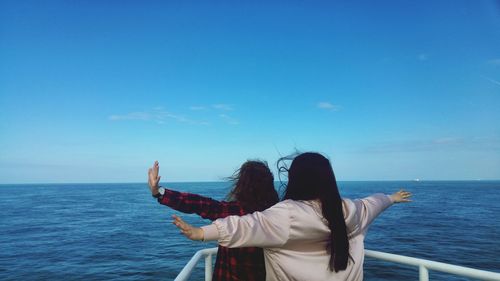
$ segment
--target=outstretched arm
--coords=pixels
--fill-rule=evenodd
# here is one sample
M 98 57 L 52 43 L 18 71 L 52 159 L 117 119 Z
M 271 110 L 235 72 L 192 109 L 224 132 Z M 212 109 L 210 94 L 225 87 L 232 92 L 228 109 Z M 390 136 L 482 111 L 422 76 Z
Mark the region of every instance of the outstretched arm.
M 181 212 L 188 213 L 195 213 L 206 219 L 213 220 L 231 215 L 242 215 L 243 211 L 237 202 L 229 202 L 219 201 L 206 197 L 195 194 L 173 191 L 175 190 L 165 189 L 163 195 L 158 198 L 159 203 L 170 207 Z M 149 169 L 149 176 L 148 183 L 153 196 L 159 193 L 159 182 L 160 178 L 159 173 L 159 164 L 156 160 L 153 167 Z
M 290 234 L 291 222 L 289 212 L 286 203 L 281 202 L 262 212 L 256 212 L 243 216 L 230 216 L 223 219 L 219 219 L 210 225 L 204 226 L 200 228 L 191 226 L 177 216 L 173 216 L 174 220 L 173 222 L 188 239 L 195 240 L 203 240 L 205 241 L 218 240 L 219 245 L 232 248 L 237 247 L 278 247 L 286 243 L 290 238 Z
M 356 211 L 361 232 L 366 232 L 371 223 L 386 209 L 394 203 L 404 203 L 411 202 L 411 193 L 401 189 L 400 191 L 396 192 L 391 195 L 379 194 L 375 194 L 371 196 L 361 199 L 353 201 L 356 206 Z

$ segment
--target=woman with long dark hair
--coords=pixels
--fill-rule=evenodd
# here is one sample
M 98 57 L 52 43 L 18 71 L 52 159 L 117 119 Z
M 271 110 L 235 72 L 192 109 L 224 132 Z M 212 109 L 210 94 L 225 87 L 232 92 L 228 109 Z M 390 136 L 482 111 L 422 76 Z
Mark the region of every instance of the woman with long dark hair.
M 262 211 L 278 202 L 278 195 L 274 187 L 274 178 L 267 164 L 261 161 L 247 161 L 229 178 L 233 183 L 233 187 L 227 197 L 227 201 L 220 201 L 190 193 L 179 192 L 158 186 L 160 180 L 159 171 L 159 164 L 157 160 L 149 171 L 148 181 L 153 197 L 157 198 L 159 203 L 185 213 L 195 213 L 206 219 L 214 220 L 232 215 L 243 215 L 258 211 Z M 230 249 L 223 246 L 219 246 L 212 280 L 265 280 L 266 274 L 262 249 L 253 247 L 243 248 L 234 248 Z
M 213 224 L 199 228 L 191 226 L 174 215 L 174 224 L 179 227 L 185 236 L 193 240 L 218 240 L 219 245 L 230 247 L 258 246 L 263 248 L 266 262 L 267 280 L 363 280 L 364 239 L 369 225 L 380 213 L 394 203 L 409 202 L 411 194 L 402 190 L 390 195 L 378 194 L 362 199 L 352 200 L 340 197 L 335 177 L 329 160 L 319 153 L 302 153 L 294 158 L 288 173 L 288 182 L 283 201 L 264 211 L 244 216 L 231 216 L 224 219 L 214 221 Z

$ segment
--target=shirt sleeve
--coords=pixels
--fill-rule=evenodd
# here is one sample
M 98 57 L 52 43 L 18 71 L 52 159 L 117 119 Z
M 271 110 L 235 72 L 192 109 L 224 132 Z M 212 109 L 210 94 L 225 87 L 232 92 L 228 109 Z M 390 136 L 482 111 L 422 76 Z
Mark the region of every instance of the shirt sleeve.
M 362 233 L 366 233 L 370 224 L 374 221 L 377 216 L 379 215 L 386 209 L 393 204 L 393 202 L 389 195 L 382 194 L 374 194 L 374 195 L 361 199 L 353 200 L 356 207 L 356 211 L 359 225 L 359 229 Z
M 242 209 L 237 202 L 231 202 L 219 201 L 206 197 L 195 194 L 175 191 L 166 188 L 164 195 L 158 199 L 159 203 L 170 207 L 178 211 L 185 213 L 195 213 L 206 219 L 215 220 L 219 218 L 223 218 L 230 215 L 237 215 L 242 214 Z
M 251 214 L 243 216 L 230 216 L 223 219 L 219 219 L 215 221 L 210 225 L 202 227 L 204 231 L 204 241 L 214 240 L 218 240 L 219 245 L 230 248 L 241 247 L 266 247 L 268 248 L 281 246 L 287 242 L 290 235 L 291 221 L 289 207 L 286 202 L 281 202 L 262 212 L 255 212 Z

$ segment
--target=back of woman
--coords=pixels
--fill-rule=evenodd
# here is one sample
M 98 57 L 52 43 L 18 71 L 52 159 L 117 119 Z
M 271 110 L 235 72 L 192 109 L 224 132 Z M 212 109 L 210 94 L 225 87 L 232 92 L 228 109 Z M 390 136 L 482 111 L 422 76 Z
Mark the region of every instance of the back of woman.
M 277 204 L 269 209 L 263 212 L 261 217 L 257 212 L 253 214 L 250 221 L 262 221 L 265 239 L 264 254 L 266 261 L 267 280 L 363 280 L 364 238 L 369 225 L 382 211 L 393 203 L 389 196 L 382 194 L 376 194 L 360 200 L 343 199 L 346 224 L 348 231 L 350 254 L 350 260 L 344 270 L 336 272 L 329 269 L 330 252 L 328 251 L 331 232 L 327 220 L 321 215 L 321 203 L 316 200 L 299 201 L 291 200 L 286 200 Z M 219 238 L 219 242 L 228 243 L 228 245 L 251 245 L 259 242 L 259 234 L 254 231 L 251 239 L 236 235 L 228 240 Z M 228 222 L 229 228 L 243 228 L 248 222 Z M 225 228 L 226 226 L 219 225 L 218 227 Z M 279 229 L 276 225 L 280 225 Z
M 149 185 L 153 195 L 159 203 L 185 213 L 195 213 L 206 219 L 214 220 L 232 215 L 243 215 L 257 211 L 261 211 L 278 202 L 278 195 L 274 187 L 274 178 L 267 164 L 261 161 L 247 161 L 229 178 L 233 183 L 233 187 L 227 197 L 228 201 L 221 201 L 195 194 L 177 191 L 165 188 L 159 186 L 159 162 L 155 163 L 149 171 Z M 253 281 L 263 281 L 266 275 L 264 264 L 263 249 L 254 247 L 236 248 L 230 248 L 219 246 L 213 273 L 213 281 L 234 281 L 238 280 Z
M 329 243 L 332 232 L 328 226 L 328 222 L 321 214 L 321 203 L 317 200 L 285 200 L 262 212 L 257 212 L 243 217 L 231 216 L 223 220 L 216 220 L 212 226 L 203 227 L 205 240 L 212 240 L 215 235 L 221 245 L 232 247 L 255 246 L 263 247 L 266 264 L 267 280 L 362 280 L 363 273 L 362 268 L 364 257 L 364 238 L 369 224 L 385 209 L 394 203 L 389 196 L 382 194 L 376 194 L 360 200 L 343 199 L 343 203 L 350 250 L 350 259 L 345 269 L 336 272 L 329 269 L 331 254 L 329 250 Z

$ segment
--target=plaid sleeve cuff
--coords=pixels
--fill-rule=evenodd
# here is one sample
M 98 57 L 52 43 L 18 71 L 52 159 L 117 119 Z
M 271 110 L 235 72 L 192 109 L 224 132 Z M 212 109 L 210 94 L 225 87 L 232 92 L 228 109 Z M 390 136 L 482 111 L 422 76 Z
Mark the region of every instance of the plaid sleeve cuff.
M 203 241 L 209 241 L 218 240 L 219 238 L 219 232 L 215 224 L 209 224 L 211 225 L 203 226 L 201 227 L 204 233 L 204 237 Z

